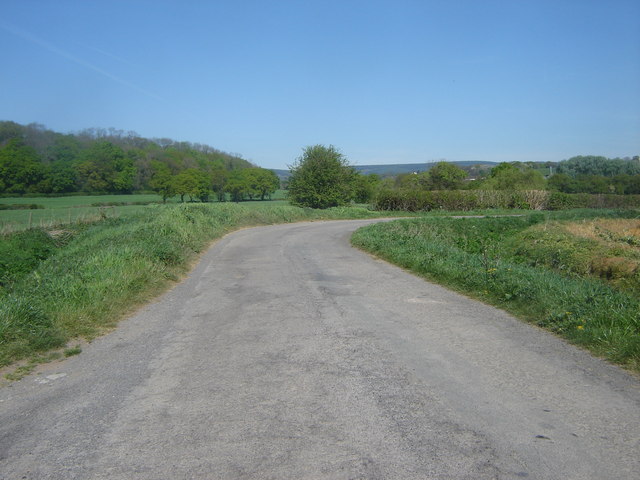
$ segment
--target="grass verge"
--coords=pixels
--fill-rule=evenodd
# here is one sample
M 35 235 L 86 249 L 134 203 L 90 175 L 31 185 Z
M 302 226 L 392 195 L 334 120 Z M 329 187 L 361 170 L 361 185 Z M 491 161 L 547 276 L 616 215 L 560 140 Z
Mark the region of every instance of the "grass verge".
M 109 218 L 91 223 L 78 223 L 52 229 L 36 229 L 0 236 L 0 368 L 21 359 L 35 359 L 22 369 L 28 371 L 43 357 L 41 353 L 62 348 L 73 338 L 80 337 L 90 339 L 112 328 L 118 320 L 138 306 L 167 288 L 187 271 L 194 258 L 214 240 L 234 229 L 249 226 L 292 222 L 306 220 L 368 218 L 380 215 L 363 208 L 335 208 L 322 211 L 265 203 L 256 204 L 233 204 L 227 203 L 203 204 L 151 205 L 130 216 Z M 63 352 L 67 356 L 78 352 L 72 348 Z
M 591 250 L 584 245 L 584 238 L 573 237 L 573 244 L 565 237 L 561 243 L 552 235 L 548 237 L 540 236 L 547 224 L 550 233 L 557 232 L 559 224 L 583 224 L 591 226 L 598 219 L 638 219 L 638 211 L 612 211 L 582 210 L 582 211 L 530 214 L 523 217 L 462 219 L 442 218 L 421 218 L 368 226 L 357 231 L 351 239 L 354 245 L 436 282 L 503 309 L 560 335 L 569 341 L 587 348 L 597 355 L 635 371 L 640 372 L 640 301 L 636 287 L 629 288 L 628 282 L 638 282 L 638 277 L 629 279 L 624 288 L 597 275 L 597 270 L 585 272 L 570 268 L 571 264 L 584 265 L 584 253 Z M 555 262 L 541 261 L 541 257 L 548 259 L 554 252 L 559 253 Z M 627 247 L 634 245 L 625 236 Z M 529 237 L 526 232 L 536 232 Z M 595 257 L 599 251 L 593 250 Z

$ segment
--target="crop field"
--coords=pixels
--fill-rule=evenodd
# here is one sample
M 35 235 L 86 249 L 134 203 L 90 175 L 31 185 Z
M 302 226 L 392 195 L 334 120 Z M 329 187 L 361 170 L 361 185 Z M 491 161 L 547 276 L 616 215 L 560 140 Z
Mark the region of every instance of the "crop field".
M 355 245 L 436 282 L 503 309 L 562 336 L 568 340 L 589 349 L 595 354 L 640 372 L 640 212 L 636 210 L 582 210 L 548 213 L 535 213 L 517 217 L 473 218 L 424 218 L 374 225 L 358 230 L 351 239 Z

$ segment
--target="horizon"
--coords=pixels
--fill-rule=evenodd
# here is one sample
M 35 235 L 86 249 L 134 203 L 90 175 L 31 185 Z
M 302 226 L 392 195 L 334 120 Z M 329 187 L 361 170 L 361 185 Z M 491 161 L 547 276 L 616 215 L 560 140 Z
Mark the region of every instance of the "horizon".
M 254 0 L 187 4 L 170 1 L 149 1 L 96 3 L 31 1 L 4 1 L 0 35 L 5 54 L 5 74 L 0 76 L 0 116 L 20 124 L 40 123 L 57 132 L 72 133 L 89 128 L 114 128 L 137 132 L 144 138 L 163 138 L 205 144 L 243 158 L 265 168 L 287 170 L 307 145 L 335 145 L 352 165 L 420 164 L 441 161 L 521 161 L 556 162 L 580 155 L 631 157 L 640 154 L 640 2 L 632 0 L 594 1 L 442 1 L 260 2 Z

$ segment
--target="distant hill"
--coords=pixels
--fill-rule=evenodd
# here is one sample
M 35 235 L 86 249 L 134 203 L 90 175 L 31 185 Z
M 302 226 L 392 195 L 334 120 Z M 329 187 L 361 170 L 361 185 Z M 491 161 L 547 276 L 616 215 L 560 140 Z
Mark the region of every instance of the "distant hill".
M 393 164 L 375 165 L 355 165 L 354 168 L 361 173 L 366 175 L 371 174 L 376 174 L 382 177 L 387 176 L 393 176 L 406 173 L 421 172 L 428 170 L 438 162 L 429 162 L 427 163 Z M 500 162 L 476 161 L 455 161 L 450 163 L 454 164 L 462 168 L 477 165 L 488 167 L 493 167 Z M 290 175 L 290 171 L 281 169 L 272 169 L 281 180 L 286 180 Z

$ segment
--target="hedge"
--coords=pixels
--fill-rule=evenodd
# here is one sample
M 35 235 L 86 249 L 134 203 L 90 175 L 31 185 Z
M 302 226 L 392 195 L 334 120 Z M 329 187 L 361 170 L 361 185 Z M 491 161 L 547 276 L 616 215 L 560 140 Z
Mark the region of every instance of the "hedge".
M 551 192 L 540 190 L 514 191 L 464 190 L 438 191 L 405 190 L 382 190 L 377 195 L 372 206 L 377 210 L 390 211 L 429 211 L 437 209 L 456 211 L 465 211 L 481 209 L 502 208 L 512 208 L 534 210 L 560 210 L 578 208 L 635 208 L 640 207 L 640 195 L 586 194 L 569 194 L 558 192 Z

